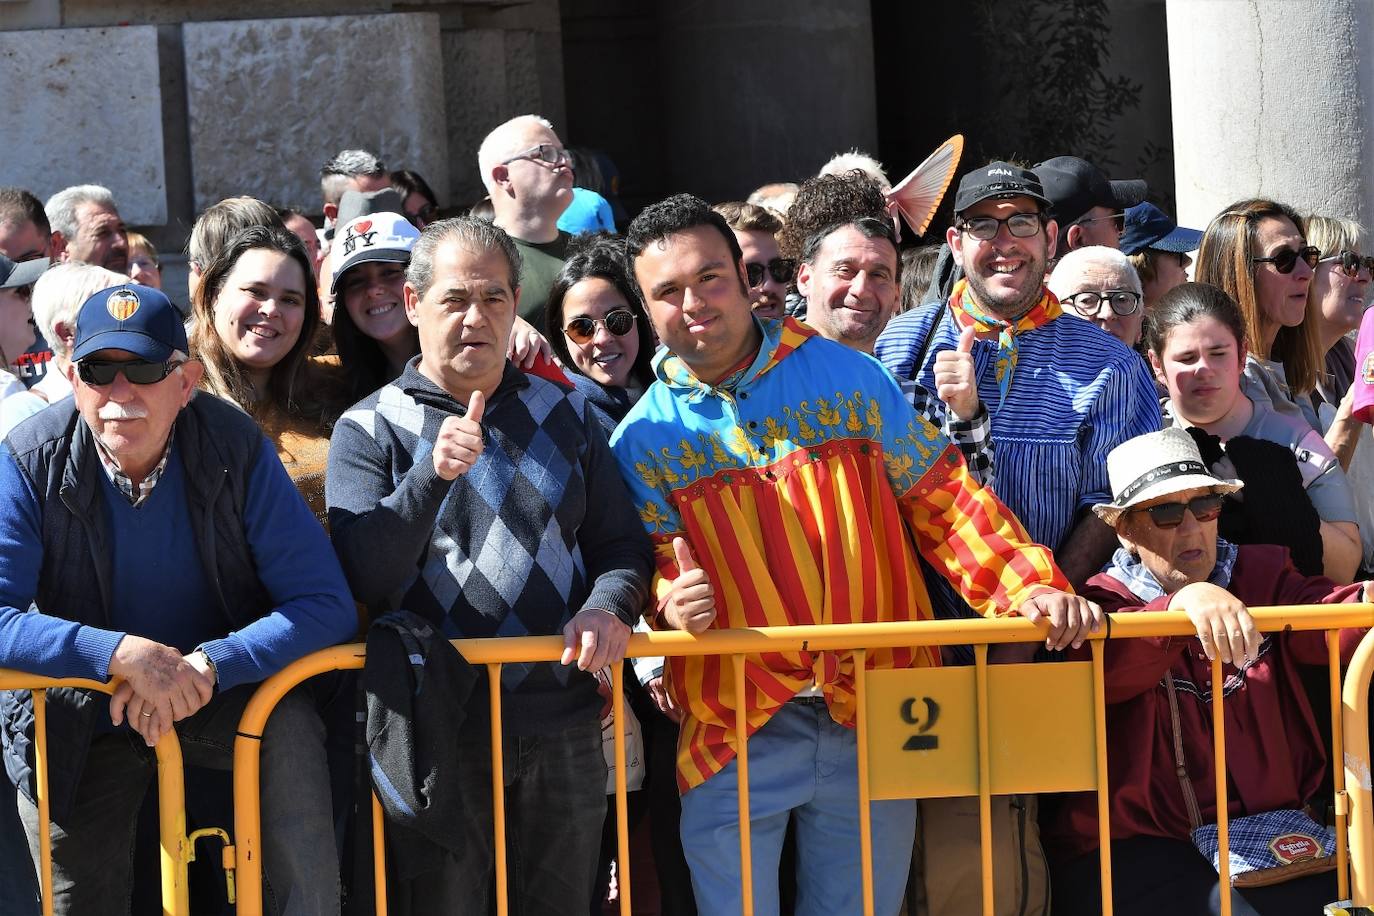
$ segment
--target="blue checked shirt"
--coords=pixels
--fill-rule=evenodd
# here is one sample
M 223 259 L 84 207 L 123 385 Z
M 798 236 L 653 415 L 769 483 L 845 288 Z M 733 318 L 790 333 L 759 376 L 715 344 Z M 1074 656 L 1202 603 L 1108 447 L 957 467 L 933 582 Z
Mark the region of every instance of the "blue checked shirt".
M 996 465 L 995 491 L 1020 519 L 1036 542 L 1058 551 L 1083 510 L 1111 498 L 1105 460 L 1111 449 L 1131 438 L 1160 429 L 1161 419 L 1154 383 L 1141 357 L 1088 321 L 1065 315 L 1019 337 L 1019 361 L 1005 402 L 1001 398 L 995 374 L 997 342 L 976 339 L 973 354 L 980 398 L 990 414 Z M 925 392 L 934 392 L 933 365 L 938 351 L 956 348 L 960 332 L 944 302 L 936 302 L 894 318 L 877 342 L 876 355 L 899 380 L 914 379 Z M 934 396 L 926 396 L 927 410 L 944 414 L 944 405 Z M 930 337 L 919 367 L 914 365 L 926 336 Z

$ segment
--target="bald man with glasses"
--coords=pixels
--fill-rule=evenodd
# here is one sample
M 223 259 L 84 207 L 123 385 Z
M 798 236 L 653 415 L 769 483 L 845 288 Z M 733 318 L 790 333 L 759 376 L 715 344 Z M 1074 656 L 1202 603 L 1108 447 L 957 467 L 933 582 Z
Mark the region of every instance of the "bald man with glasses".
M 570 235 L 558 229 L 557 221 L 573 200 L 573 172 L 568 154 L 550 122 L 536 115 L 521 115 L 498 126 L 485 137 L 478 151 L 478 165 L 494 211 L 494 222 L 514 240 L 522 258 L 521 285 L 517 314 L 545 334 L 544 315 L 548 294 L 564 264 Z

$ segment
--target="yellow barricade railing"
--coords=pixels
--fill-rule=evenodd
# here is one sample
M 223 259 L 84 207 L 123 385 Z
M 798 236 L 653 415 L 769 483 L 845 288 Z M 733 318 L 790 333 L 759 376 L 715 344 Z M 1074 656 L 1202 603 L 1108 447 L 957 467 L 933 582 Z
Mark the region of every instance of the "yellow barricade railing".
M 1111 914 L 1111 876 L 1103 651 L 1104 639 L 1195 635 L 1190 621 L 1178 612 L 1144 612 L 1114 615 L 1110 629 L 1091 636 L 1092 662 L 1026 666 L 988 665 L 989 645 L 1039 641 L 1044 634 L 1025 619 L 955 620 L 712 631 L 696 636 L 674 632 L 632 635 L 628 656 L 729 656 L 737 684 L 743 682 L 745 655 L 803 650 L 855 652 L 862 877 L 865 913 L 873 912 L 872 861 L 869 809 L 872 782 L 889 783 L 888 728 L 873 724 L 868 695 L 870 678 L 886 679 L 890 673 L 864 670 L 869 649 L 974 644 L 976 661 L 973 669 L 911 669 L 918 672 L 971 672 L 973 718 L 967 758 L 973 770 L 936 794 L 977 796 L 980 803 L 984 913 L 993 914 L 993 867 L 990 807 L 992 794 L 1090 789 L 1097 791 L 1104 914 Z M 1374 605 L 1317 605 L 1250 609 L 1260 631 L 1326 630 L 1332 721 L 1339 894 L 1362 906 L 1374 902 L 1374 812 L 1367 713 L 1370 677 L 1374 674 L 1374 632 L 1365 636 L 1352 662 L 1342 690 L 1337 629 L 1374 626 Z M 1091 693 L 1077 705 L 1082 714 L 1058 726 L 1066 733 L 1079 728 L 1092 738 L 1080 773 L 1036 782 L 1035 767 L 1007 767 L 1006 754 L 1036 754 L 1034 745 L 993 743 L 991 721 L 1010 722 L 989 685 L 1022 675 L 1008 669 L 1036 669 L 1060 684 L 1081 680 Z M 279 699 L 303 680 L 323 672 L 363 668 L 366 652 L 361 644 L 321 651 L 296 662 L 262 684 L 247 707 L 240 724 L 234 762 L 239 914 L 249 916 L 261 914 L 259 748 L 265 722 Z M 470 663 L 488 667 L 491 716 L 494 847 L 498 914 L 507 914 L 504 792 L 502 778 L 500 669 L 503 663 L 557 662 L 565 646 L 558 636 L 454 640 L 454 644 Z M 622 666 L 612 666 L 620 903 L 622 916 L 632 913 L 626 804 Z M 1224 720 L 1221 689 L 1212 699 L 1221 887 L 1229 886 Z M 752 912 L 747 741 L 738 740 L 740 857 L 746 915 Z M 373 795 L 377 913 L 386 914 L 381 808 Z M 920 784 L 881 790 L 889 797 L 923 797 Z M 1064 752 L 1064 734 L 1051 733 L 1045 742 L 1058 763 Z M 1221 661 L 1212 662 L 1212 684 L 1223 684 Z M 1221 894 L 1221 912 L 1230 916 L 1230 896 Z M 736 734 L 744 735 L 745 715 L 737 712 Z M 915 723 L 904 704 L 905 722 Z
M 156 747 L 163 916 L 189 916 L 188 864 L 195 859 L 195 841 L 202 836 L 218 836 L 225 844 L 224 863 L 227 869 L 233 862 L 227 834 L 222 830 L 210 827 L 187 836 L 184 797 L 184 778 L 181 748 L 173 730 L 163 737 Z M 46 689 L 62 687 L 78 688 L 112 694 L 119 682 L 104 683 L 81 679 L 52 679 L 12 670 L 0 670 L 0 690 L 31 690 L 33 695 L 36 790 L 39 821 L 43 828 L 39 834 L 39 881 L 42 893 L 42 916 L 53 916 L 53 900 L 48 771 L 49 756 L 46 723 Z M 230 903 L 234 899 L 230 877 Z

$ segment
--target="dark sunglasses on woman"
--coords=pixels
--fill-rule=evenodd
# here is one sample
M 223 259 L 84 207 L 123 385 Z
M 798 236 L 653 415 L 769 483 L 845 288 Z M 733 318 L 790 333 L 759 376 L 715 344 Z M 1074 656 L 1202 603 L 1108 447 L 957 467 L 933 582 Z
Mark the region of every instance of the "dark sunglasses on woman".
M 563 329 L 568 338 L 578 345 L 584 345 L 590 342 L 595 335 L 597 324 L 604 325 L 609 333 L 618 337 L 628 334 L 635 327 L 636 315 L 628 309 L 618 308 L 607 312 L 604 318 L 594 319 L 587 316 L 581 316 L 570 320 Z
M 1315 269 L 1320 260 L 1320 251 L 1316 246 L 1307 245 L 1297 249 L 1286 247 L 1279 249 L 1274 255 L 1266 257 L 1252 258 L 1253 263 L 1272 263 L 1277 272 L 1285 275 L 1291 273 L 1299 259 L 1305 261 L 1309 267 Z
M 1136 510 L 1148 514 L 1156 528 L 1163 530 L 1174 529 L 1182 524 L 1185 511 L 1189 511 L 1199 523 L 1216 519 L 1221 513 L 1223 496 L 1215 494 L 1206 494 L 1185 502 L 1164 503 Z
M 1357 252 L 1349 250 L 1342 250 L 1338 255 L 1322 258 L 1321 262 L 1335 261 L 1337 267 L 1348 277 L 1353 279 L 1357 277 L 1361 269 L 1368 270 L 1374 277 L 1374 256 L 1362 256 Z

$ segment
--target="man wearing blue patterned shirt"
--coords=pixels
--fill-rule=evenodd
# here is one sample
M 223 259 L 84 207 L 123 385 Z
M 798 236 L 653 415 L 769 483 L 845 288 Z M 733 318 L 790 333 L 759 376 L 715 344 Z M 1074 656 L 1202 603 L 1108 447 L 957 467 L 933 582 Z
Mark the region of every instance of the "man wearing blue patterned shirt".
M 955 349 L 966 330 L 972 329 L 978 395 L 990 414 L 996 458 L 996 491 L 1038 542 L 1050 547 L 1072 583 L 1079 585 L 1099 571 L 1117 544 L 1111 531 L 1091 514 L 1090 507 L 1108 495 L 1105 455 L 1122 441 L 1160 428 L 1160 414 L 1153 383 L 1142 360 L 1109 334 L 1062 312 L 1056 299 L 1044 286 L 1046 264 L 1058 227 L 1046 214 L 1049 203 L 1034 173 L 997 161 L 964 176 L 955 200 L 955 224 L 946 233 L 952 254 L 965 273 L 948 302 L 932 302 L 893 320 L 876 344 L 876 356 L 900 379 L 914 379 L 930 392 L 936 390 L 935 365 L 939 352 Z
M 1117 545 L 1116 535 L 1089 510 L 1109 495 L 1105 456 L 1120 443 L 1161 426 L 1154 386 L 1141 359 L 1117 340 L 1090 323 L 1063 314 L 1056 298 L 1044 287 L 1047 259 L 1058 229 L 1047 213 L 1050 204 L 1035 173 L 998 161 L 964 176 L 955 198 L 955 220 L 946 237 L 954 259 L 964 273 L 947 302 L 932 302 L 893 320 L 876 343 L 875 354 L 899 380 L 913 380 L 915 393 L 935 408 L 965 415 L 980 401 L 990 416 L 995 459 L 995 490 L 1036 541 L 1051 548 L 1070 582 L 1077 588 L 1102 568 Z M 982 906 L 976 852 L 979 842 L 977 809 L 968 798 L 921 801 L 919 850 L 914 875 L 931 916 L 977 911 Z M 1047 882 L 1035 826 L 1035 798 L 1028 796 L 995 796 L 993 821 L 994 843 L 1020 850 L 1021 870 L 1009 862 L 995 870 L 997 913 L 1045 913 L 1036 902 Z M 950 354 L 970 351 L 977 385 L 950 396 L 941 371 Z M 973 615 L 958 597 L 932 577 L 932 599 L 939 615 Z M 1030 660 L 1034 644 L 994 647 L 998 662 Z M 966 660 L 955 649 L 946 660 Z M 1015 907 L 1018 899 L 1032 903 L 1029 909 Z M 1020 872 L 1024 885 L 1009 883 Z

